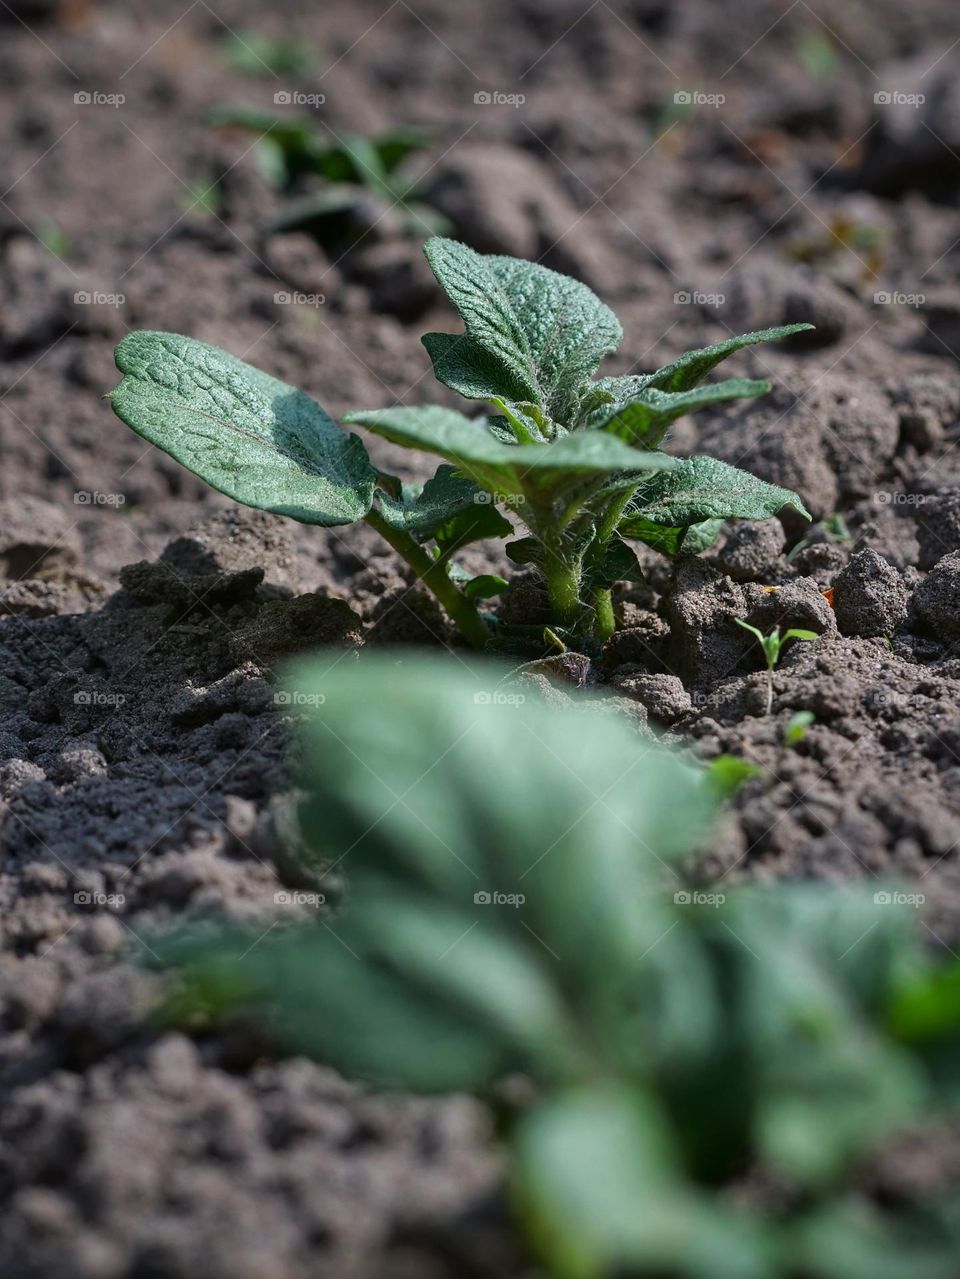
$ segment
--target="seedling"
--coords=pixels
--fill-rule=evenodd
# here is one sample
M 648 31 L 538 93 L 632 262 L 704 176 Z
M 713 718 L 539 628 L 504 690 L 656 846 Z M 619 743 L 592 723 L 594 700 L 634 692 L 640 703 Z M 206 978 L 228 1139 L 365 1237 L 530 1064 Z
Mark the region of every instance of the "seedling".
M 954 1099 L 960 1052 L 960 964 L 927 952 L 913 911 L 888 904 L 892 894 L 799 885 L 702 891 L 688 887 L 678 871 L 707 840 L 718 803 L 705 771 L 637 742 L 627 722 L 583 709 L 495 698 L 501 668 L 425 657 L 403 663 L 384 658 L 299 666 L 288 683 L 313 710 L 302 723 L 303 799 L 299 825 L 321 886 L 324 865 L 335 864 L 351 883 L 346 909 L 309 926 L 156 941 L 149 948 L 179 970 L 169 1015 L 194 1028 L 245 1018 L 283 1054 L 305 1054 L 378 1088 L 426 1092 L 469 1091 L 490 1100 L 504 1077 L 521 1074 L 534 1081 L 526 1103 L 498 1101 L 517 1223 L 555 1279 L 858 1279 L 906 1275 L 952 1279 L 960 1240 L 957 1212 L 912 1194 L 880 1211 L 864 1174 L 871 1152 L 917 1123 L 943 1124 Z
M 798 628 L 791 628 L 782 634 L 779 627 L 776 627 L 766 635 L 757 628 L 738 618 L 733 618 L 737 624 L 755 636 L 763 651 L 767 667 L 767 684 L 766 715 L 770 714 L 772 709 L 773 689 L 773 672 L 779 661 L 782 649 L 786 642 L 792 639 L 811 641 L 819 638 L 816 632 Z
M 398 221 L 400 229 L 413 236 L 448 230 L 445 217 L 419 199 L 417 183 L 405 176 L 406 161 L 429 144 L 429 138 L 421 129 L 399 128 L 374 138 L 348 132 L 336 138 L 306 120 L 281 120 L 259 110 L 223 108 L 213 111 L 208 118 L 212 125 L 239 129 L 259 135 L 257 151 L 262 171 L 271 185 L 285 192 L 301 191 L 305 181 L 315 177 L 324 180 L 321 189 L 299 195 L 264 226 L 267 234 L 306 228 L 325 246 L 353 242 L 367 229 L 358 221 L 357 204 L 363 198 L 373 202 L 376 211 L 370 221 L 389 215 Z
M 806 710 L 802 710 L 794 713 L 790 718 L 785 729 L 783 737 L 783 748 L 790 748 L 802 742 L 806 737 L 809 729 L 816 719 L 813 712 Z
M 697 385 L 716 364 L 743 347 L 810 327 L 802 324 L 754 332 L 685 354 L 655 373 L 594 379 L 596 368 L 623 336 L 615 316 L 584 284 L 515 258 L 480 255 L 458 242 L 434 237 L 424 248 L 432 269 L 466 324 L 464 334 L 432 333 L 422 338 L 438 380 L 467 398 L 492 404 L 495 413 L 473 419 L 446 407 L 394 408 L 347 414 L 345 419 L 397 444 L 439 455 L 445 462 L 423 487 L 407 485 L 375 468 L 358 437 L 345 434 L 307 395 L 212 346 L 173 333 L 129 333 L 115 353 L 124 380 L 108 397 L 118 417 L 220 491 L 246 504 L 326 527 L 364 520 L 387 540 L 438 599 L 468 642 L 482 648 L 491 635 L 475 601 L 500 589 L 490 578 L 467 580 L 455 566 L 455 555 L 467 543 L 514 533 L 500 506 L 525 527 L 526 535 L 507 544 L 507 557 L 540 573 L 549 600 L 550 624 L 565 644 L 598 645 L 615 630 L 610 588 L 615 581 L 640 577 L 640 567 L 627 539 L 643 541 L 670 555 L 706 545 L 724 518 L 767 519 L 789 504 L 809 518 L 798 496 L 708 456 L 673 459 L 659 448 L 670 423 L 695 409 L 767 391 L 768 382 L 740 379 Z
M 300 77 L 308 75 L 313 68 L 314 54 L 301 40 L 287 37 L 272 37 L 248 30 L 232 31 L 225 36 L 222 47 L 225 60 L 235 70 L 243 74 L 262 77 L 285 75 Z

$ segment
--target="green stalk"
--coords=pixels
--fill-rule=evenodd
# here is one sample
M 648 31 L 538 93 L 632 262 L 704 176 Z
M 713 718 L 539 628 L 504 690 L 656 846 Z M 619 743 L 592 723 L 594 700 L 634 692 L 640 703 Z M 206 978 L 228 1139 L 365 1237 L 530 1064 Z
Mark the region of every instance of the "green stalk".
M 483 649 L 490 638 L 490 633 L 473 603 L 458 590 L 447 574 L 445 563 L 431 559 L 422 546 L 408 534 L 391 526 L 378 511 L 372 508 L 365 518 L 366 523 L 378 532 L 412 569 L 421 583 L 435 596 L 462 635 L 473 648 Z
M 636 491 L 636 486 L 614 495 L 602 509 L 597 523 L 595 536 L 591 551 L 591 561 L 595 562 L 601 559 L 620 522 L 623 512 Z M 612 637 L 616 629 L 616 624 L 610 587 L 599 587 L 593 592 L 594 622 L 594 636 L 602 644 Z
M 555 624 L 568 631 L 576 630 L 581 619 L 582 607 L 580 599 L 580 565 L 567 560 L 553 547 L 546 543 L 544 562 L 544 570 L 552 620 Z

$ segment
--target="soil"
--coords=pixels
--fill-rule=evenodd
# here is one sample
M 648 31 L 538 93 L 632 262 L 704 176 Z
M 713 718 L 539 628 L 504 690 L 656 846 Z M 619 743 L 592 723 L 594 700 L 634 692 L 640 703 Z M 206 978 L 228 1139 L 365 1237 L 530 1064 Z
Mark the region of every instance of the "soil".
M 736 374 L 770 377 L 775 390 L 759 401 L 678 424 L 670 447 L 710 452 L 798 490 L 818 521 L 839 514 L 845 524 L 733 526 L 712 553 L 675 564 L 646 552 L 647 586 L 618 590 L 620 630 L 607 648 L 594 694 L 705 758 L 728 752 L 760 763 L 699 870 L 705 878 L 905 879 L 919 886 L 927 929 L 945 946 L 960 942 L 960 312 L 954 287 L 960 251 L 960 60 L 954 3 L 799 4 L 694 0 L 521 0 L 234 4 L 13 0 L 0 6 L 0 108 L 6 159 L 0 214 L 0 1001 L 0 1272 L 15 1279 L 281 1279 L 534 1275 L 505 1221 L 500 1163 L 484 1112 L 468 1099 L 379 1098 L 306 1061 L 275 1063 L 256 1045 L 226 1036 L 195 1041 L 156 1024 L 157 981 L 139 962 L 158 928 L 215 913 L 264 928 L 299 911 L 286 890 L 300 881 L 284 840 L 288 713 L 274 698 L 272 671 L 291 652 L 326 644 L 349 662 L 361 644 L 445 644 L 448 627 L 367 529 L 319 531 L 233 507 L 115 421 L 99 397 L 116 383 L 111 348 L 129 328 L 172 329 L 218 344 L 313 393 L 329 411 L 452 398 L 430 378 L 420 332 L 454 327 L 411 238 L 376 209 L 358 246 L 328 253 L 304 232 L 266 237 L 262 225 L 282 207 L 246 135 L 208 128 L 203 114 L 221 104 L 274 107 L 276 91 L 325 94 L 316 117 L 337 133 L 422 124 L 435 139 L 419 163 L 424 193 L 478 249 L 531 256 L 586 280 L 618 311 L 628 337 L 608 372 L 648 368 L 731 332 L 809 318 L 816 333 L 738 355 Z M 294 36 L 316 51 L 314 76 L 249 78 L 224 60 L 226 26 Z M 788 646 L 774 676 L 773 715 L 765 716 L 766 676 L 739 619 L 805 627 L 821 638 Z M 783 729 L 798 709 L 816 715 L 804 740 L 786 749 Z M 416 477 L 410 455 L 381 444 L 370 450 L 393 470 Z M 908 1151 L 911 1170 L 958 1163 L 954 1153 Z M 190 209 L 191 190 L 217 182 L 218 212 Z M 521 584 L 502 602 L 504 617 L 525 609 Z M 466 559 L 475 570 L 499 562 L 480 548 Z

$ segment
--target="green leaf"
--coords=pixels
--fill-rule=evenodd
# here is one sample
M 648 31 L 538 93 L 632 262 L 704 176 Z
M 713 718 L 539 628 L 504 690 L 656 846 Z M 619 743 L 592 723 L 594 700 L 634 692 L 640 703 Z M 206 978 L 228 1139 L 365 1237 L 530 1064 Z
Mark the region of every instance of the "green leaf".
M 424 485 L 402 484 L 400 498 L 395 498 L 386 493 L 378 493 L 378 499 L 384 519 L 393 527 L 415 535 L 430 534 L 436 528 L 454 517 L 479 505 L 490 506 L 490 494 L 451 465 L 441 465 L 431 479 Z
M 687 352 L 651 375 L 646 383 L 648 387 L 673 392 L 682 392 L 696 386 L 715 366 L 740 349 L 763 342 L 780 340 L 797 333 L 813 329 L 813 324 L 799 323 L 756 331 L 722 340 L 704 348 Z
M 713 545 L 725 524 L 724 519 L 711 519 L 685 527 L 666 527 L 645 519 L 642 515 L 634 513 L 626 516 L 618 528 L 621 534 L 643 542 L 666 555 L 697 554 Z
M 584 586 L 589 589 L 602 589 L 610 587 L 617 581 L 640 582 L 644 580 L 643 573 L 635 552 L 615 534 L 608 542 L 600 562 L 590 566 L 585 576 Z
M 689 1279 L 769 1279 L 768 1256 L 749 1224 L 710 1202 L 681 1177 L 678 1154 L 665 1116 L 646 1095 L 612 1084 L 600 1084 L 556 1096 L 537 1107 L 521 1121 L 516 1140 L 516 1191 L 533 1238 L 553 1273 L 563 1279 L 597 1279 L 616 1274 L 685 1276 Z
M 798 744 L 804 740 L 810 727 L 815 722 L 815 716 L 813 712 L 806 710 L 802 710 L 794 713 L 790 718 L 784 732 L 783 739 L 784 746 L 790 747 Z
M 115 350 L 116 363 L 125 378 L 108 397 L 116 414 L 139 435 L 160 448 L 219 491 L 245 504 L 310 523 L 328 526 L 351 523 L 365 517 L 372 504 L 376 475 L 359 438 L 342 432 L 323 410 L 302 392 L 219 349 L 181 335 L 155 332 L 130 333 Z
M 432 270 L 465 323 L 466 335 L 428 334 L 423 339 L 438 379 L 468 398 L 487 400 L 498 397 L 517 402 L 533 402 L 552 420 L 568 425 L 574 419 L 589 380 L 603 356 L 617 348 L 623 333 L 615 315 L 583 284 L 539 265 L 510 257 L 479 254 L 459 242 L 437 237 L 428 241 L 424 249 Z
M 343 421 L 362 425 L 397 444 L 432 452 L 448 459 L 489 492 L 511 495 L 523 494 L 529 487 L 544 486 L 578 475 L 601 475 L 622 471 L 633 473 L 671 469 L 676 461 L 665 455 L 634 450 L 615 437 L 596 432 L 580 432 L 546 445 L 509 445 L 491 435 L 482 423 L 472 421 L 456 411 L 435 406 L 419 408 L 397 408 L 347 414 Z
M 591 415 L 586 424 L 587 429 L 608 432 L 640 448 L 656 448 L 661 442 L 670 424 L 686 414 L 705 406 L 737 398 L 758 396 L 771 389 L 767 381 L 731 379 L 690 390 L 669 392 L 650 387 L 641 391 L 631 402 L 605 406 Z
M 762 775 L 764 771 L 762 767 L 745 759 L 728 754 L 722 754 L 713 758 L 708 765 L 708 774 L 710 781 L 722 798 L 727 798 L 735 794 L 746 781 Z
M 488 599 L 499 595 L 509 584 L 506 579 L 497 575 L 489 574 L 481 574 L 469 579 L 462 588 L 465 595 L 470 599 Z
M 645 537 L 651 523 L 671 529 L 683 528 L 709 520 L 736 518 L 761 520 L 773 517 L 785 506 L 790 505 L 806 517 L 810 518 L 799 497 L 791 490 L 765 482 L 744 471 L 704 454 L 680 460 L 675 468 L 644 481 L 634 498 L 632 511 L 626 514 L 619 526 L 621 535 Z

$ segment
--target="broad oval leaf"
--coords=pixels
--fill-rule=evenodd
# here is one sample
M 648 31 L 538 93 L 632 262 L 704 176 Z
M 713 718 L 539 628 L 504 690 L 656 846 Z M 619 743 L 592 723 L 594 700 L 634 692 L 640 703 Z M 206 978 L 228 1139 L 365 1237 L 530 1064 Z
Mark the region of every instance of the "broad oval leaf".
M 699 455 L 679 460 L 674 469 L 643 481 L 634 499 L 632 508 L 618 525 L 621 535 L 647 540 L 648 526 L 654 524 L 670 529 L 681 529 L 707 521 L 734 518 L 761 520 L 773 517 L 785 506 L 792 506 L 809 520 L 809 514 L 797 494 L 788 489 L 767 483 L 744 471 L 709 456 Z
M 616 472 L 639 473 L 672 469 L 676 461 L 664 454 L 635 450 L 615 437 L 601 432 L 578 432 L 546 445 L 510 445 L 495 437 L 480 424 L 455 411 L 434 405 L 421 408 L 396 408 L 347 414 L 343 421 L 360 425 L 402 446 L 426 450 L 448 459 L 488 491 L 521 495 L 529 485 L 548 484 L 560 476 L 582 474 L 601 475 Z
M 535 403 L 549 418 L 566 425 L 572 423 L 590 379 L 604 355 L 616 350 L 623 333 L 615 314 L 584 284 L 534 263 L 506 256 L 482 255 L 457 241 L 436 237 L 428 240 L 424 251 L 436 277 L 465 323 L 465 335 L 428 334 L 423 339 L 438 379 L 468 398 L 489 400 L 495 397 Z
M 371 507 L 377 477 L 359 438 L 343 433 L 321 407 L 300 391 L 213 346 L 182 335 L 158 332 L 129 333 L 116 349 L 115 359 L 124 379 L 108 397 L 115 412 L 135 432 L 173 457 L 216 489 L 242 503 L 309 523 L 330 526 L 362 520 Z

